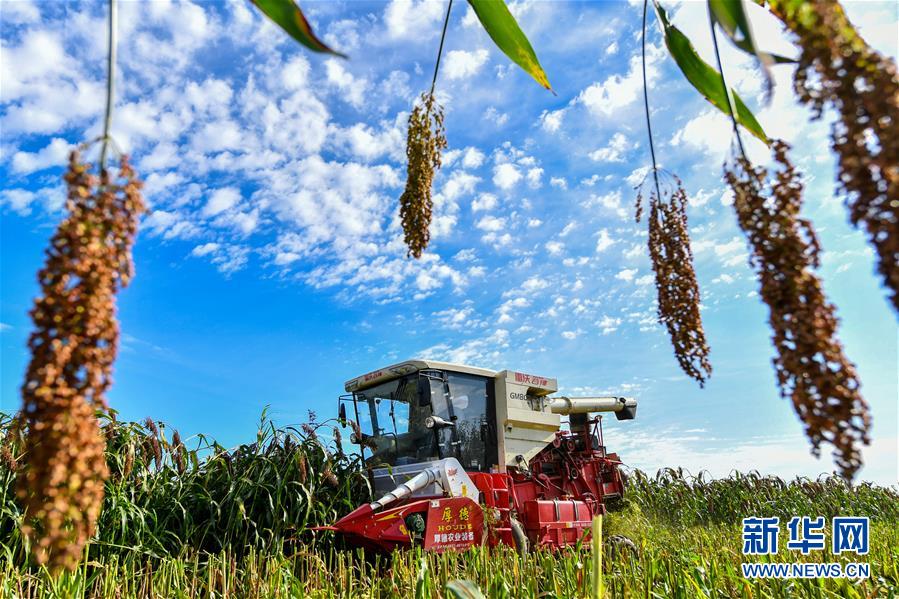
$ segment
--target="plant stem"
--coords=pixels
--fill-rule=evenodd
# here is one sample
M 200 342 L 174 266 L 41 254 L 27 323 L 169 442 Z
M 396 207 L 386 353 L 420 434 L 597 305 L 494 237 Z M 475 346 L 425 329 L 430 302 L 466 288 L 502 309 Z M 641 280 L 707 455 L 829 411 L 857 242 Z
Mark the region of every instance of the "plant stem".
M 715 27 L 715 20 L 709 5 L 708 13 L 713 45 L 718 69 L 721 76 L 721 80 L 728 102 L 728 109 L 732 122 L 735 135 L 741 155 L 744 160 L 748 160 L 742 140 L 735 114 L 736 113 L 735 106 L 731 91 L 726 82 L 722 61 L 720 55 L 717 37 Z
M 110 138 L 110 132 L 114 100 L 114 88 L 117 40 L 116 38 L 117 22 L 117 0 L 109 0 L 108 39 L 107 78 L 107 98 L 100 157 L 100 166 L 101 172 L 106 170 L 108 149 Z
M 434 92 L 440 64 L 446 34 L 451 11 L 453 2 L 453 0 L 449 0 L 449 2 L 442 30 L 438 52 L 430 90 L 430 96 L 433 96 Z
M 644 0 L 641 47 L 643 90 L 646 122 L 652 161 L 652 169 L 658 200 L 662 200 L 658 175 L 658 169 L 654 147 L 654 143 L 651 125 L 646 70 L 646 31 L 648 0 Z

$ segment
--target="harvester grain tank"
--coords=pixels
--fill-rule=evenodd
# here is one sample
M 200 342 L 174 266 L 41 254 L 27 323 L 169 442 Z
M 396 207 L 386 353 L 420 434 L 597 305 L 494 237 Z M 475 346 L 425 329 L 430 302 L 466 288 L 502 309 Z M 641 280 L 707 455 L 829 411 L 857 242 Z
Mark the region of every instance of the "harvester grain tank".
M 418 544 L 432 551 L 460 550 L 472 545 L 505 543 L 523 550 L 532 545 L 564 546 L 574 544 L 587 535 L 594 515 L 605 513 L 607 500 L 622 497 L 624 490 L 619 458 L 603 446 L 601 416 L 590 417 L 595 412 L 612 412 L 619 421 L 635 418 L 637 401 L 628 397 L 582 397 L 552 396 L 559 390 L 556 379 L 510 370 L 499 371 L 427 360 L 409 360 L 349 380 L 338 403 L 340 417 L 358 422 L 358 432 L 352 435 L 353 442 L 359 444 L 377 499 L 361 506 L 328 528 L 341 533 L 351 545 L 389 551 Z M 569 430 L 562 429 L 562 415 L 569 416 Z

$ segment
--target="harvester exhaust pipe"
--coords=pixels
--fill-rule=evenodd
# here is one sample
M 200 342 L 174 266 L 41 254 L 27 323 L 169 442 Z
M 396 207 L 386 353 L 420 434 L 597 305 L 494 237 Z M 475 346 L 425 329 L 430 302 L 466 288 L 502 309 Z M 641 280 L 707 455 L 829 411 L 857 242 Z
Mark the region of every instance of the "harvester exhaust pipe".
M 600 397 L 571 397 L 561 396 L 549 398 L 547 405 L 553 413 L 564 415 L 577 414 L 585 414 L 593 412 L 614 412 L 618 420 L 630 420 L 636 418 L 637 400 L 631 397 L 618 397 L 614 396 Z

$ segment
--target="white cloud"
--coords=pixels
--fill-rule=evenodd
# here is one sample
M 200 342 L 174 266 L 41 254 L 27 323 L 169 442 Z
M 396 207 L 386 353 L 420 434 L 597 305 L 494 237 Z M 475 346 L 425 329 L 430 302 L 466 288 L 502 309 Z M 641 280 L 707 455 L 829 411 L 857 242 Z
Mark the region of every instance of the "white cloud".
M 627 212 L 622 205 L 622 199 L 621 192 L 616 190 L 602 195 L 591 195 L 585 204 L 588 206 L 600 206 L 605 209 L 612 212 L 622 219 L 626 219 L 628 216 Z
M 628 282 L 633 280 L 637 272 L 637 269 L 621 269 L 615 276 L 616 279 Z
M 564 178 L 560 177 L 551 177 L 550 181 L 550 185 L 563 190 L 567 189 L 567 182 Z
M 550 241 L 545 244 L 546 249 L 551 255 L 556 256 L 561 254 L 565 247 L 563 243 L 558 241 Z
M 564 117 L 567 110 L 567 108 L 552 111 L 545 110 L 541 113 L 540 118 L 541 127 L 546 131 L 550 133 L 555 133 L 560 129 Z
M 48 145 L 36 152 L 32 153 L 20 151 L 15 153 L 12 158 L 12 170 L 17 173 L 26 174 L 56 166 L 60 166 L 66 163 L 71 146 L 65 139 L 59 138 L 53 138 Z
M 499 188 L 507 190 L 511 188 L 522 179 L 522 174 L 516 165 L 508 163 L 504 163 L 495 166 L 493 178 L 493 183 Z
M 197 257 L 201 257 L 215 252 L 221 247 L 219 243 L 212 242 L 208 242 L 194 247 L 192 251 L 191 250 L 191 255 Z
M 603 228 L 599 233 L 599 236 L 596 247 L 596 252 L 599 253 L 603 252 L 613 245 L 615 242 L 615 240 L 611 238 L 607 229 Z
M 495 123 L 498 127 L 502 127 L 504 125 L 508 122 L 509 118 L 508 114 L 500 112 L 494 107 L 490 105 L 484 113 L 484 118 Z
M 200 229 L 181 213 L 175 211 L 155 210 L 142 220 L 142 229 L 147 230 L 152 236 L 160 236 L 167 240 L 172 239 L 187 239 L 195 237 L 200 233 Z
M 239 203 L 241 199 L 240 189 L 232 187 L 217 189 L 212 192 L 203 210 L 203 214 L 207 216 L 212 216 L 217 215 L 233 207 Z
M 543 169 L 539 167 L 535 167 L 528 170 L 526 176 L 529 187 L 533 189 L 539 188 L 542 184 Z
M 488 193 L 481 193 L 479 197 L 472 201 L 471 207 L 472 211 L 484 211 L 493 209 L 497 204 L 497 198 L 494 194 Z
M 725 155 L 729 148 L 732 140 L 731 135 L 731 124 L 727 116 L 717 110 L 707 110 L 690 120 L 675 133 L 670 142 L 671 147 L 679 147 L 684 146 L 705 151 L 710 156 L 719 157 Z
M 497 232 L 506 228 L 506 219 L 493 216 L 485 216 L 477 222 L 476 227 L 482 230 L 490 232 Z
M 582 104 L 598 118 L 605 120 L 610 116 L 634 103 L 641 97 L 643 85 L 642 76 L 641 58 L 638 54 L 630 59 L 628 72 L 624 76 L 618 75 L 613 75 L 601 82 L 595 82 L 583 90 L 576 98 L 576 102 Z M 658 77 L 659 73 L 656 64 L 662 54 L 659 49 L 649 45 L 647 49 L 646 66 L 648 84 L 652 85 Z
M 448 79 L 452 80 L 465 79 L 477 74 L 485 64 L 488 58 L 488 51 L 485 49 L 479 49 L 474 51 L 454 50 L 447 53 L 444 71 Z
M 596 324 L 603 335 L 607 335 L 617 331 L 622 322 L 622 318 L 616 318 L 604 315 Z
M 31 213 L 31 204 L 36 200 L 36 194 L 30 190 L 20 189 L 5 189 L 0 192 L 0 205 L 7 206 L 20 215 L 25 216 Z
M 631 147 L 626 136 L 619 132 L 614 134 L 607 146 L 591 152 L 588 156 L 593 160 L 599 162 L 624 162 L 623 154 Z
M 356 108 L 362 108 L 366 100 L 369 84 L 366 79 L 355 76 L 344 68 L 343 63 L 336 59 L 328 59 L 325 64 L 328 83 L 339 91 L 343 99 Z
M 405 39 L 422 40 L 435 35 L 434 24 L 440 21 L 444 13 L 444 8 L 441 3 L 424 0 L 419 1 L 409 0 L 391 0 L 384 12 L 384 21 L 387 26 L 388 36 L 394 39 Z

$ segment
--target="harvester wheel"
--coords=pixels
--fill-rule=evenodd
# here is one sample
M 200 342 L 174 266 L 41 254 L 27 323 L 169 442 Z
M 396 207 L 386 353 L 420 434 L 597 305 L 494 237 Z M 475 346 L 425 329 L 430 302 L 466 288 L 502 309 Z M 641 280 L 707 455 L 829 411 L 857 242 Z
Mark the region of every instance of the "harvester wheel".
M 523 556 L 529 554 L 529 540 L 520 522 L 514 517 L 510 516 L 510 526 L 515 547 L 519 554 Z

